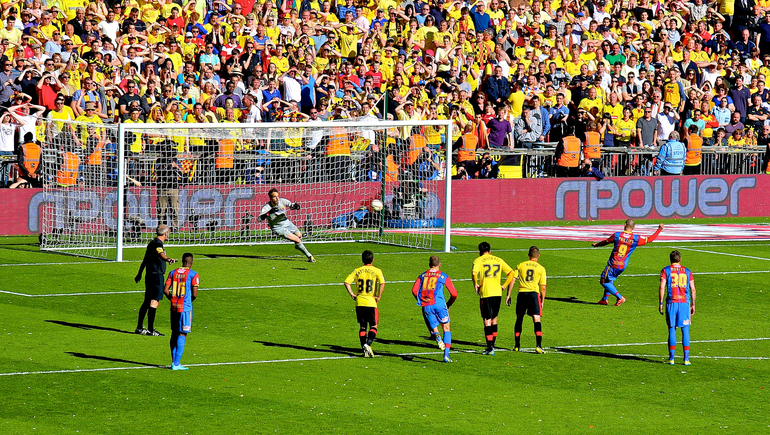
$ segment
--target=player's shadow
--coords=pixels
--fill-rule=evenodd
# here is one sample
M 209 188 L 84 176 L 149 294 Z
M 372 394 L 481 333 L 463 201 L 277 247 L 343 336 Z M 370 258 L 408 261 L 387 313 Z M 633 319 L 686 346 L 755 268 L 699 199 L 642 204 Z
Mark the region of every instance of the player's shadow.
M 378 338 L 376 342 L 380 344 L 391 345 L 398 345 L 418 347 L 424 348 L 437 349 L 435 339 L 430 342 L 420 342 L 401 340 L 394 340 L 390 339 Z M 455 343 L 455 341 L 452 342 Z
M 149 367 L 164 367 L 164 365 L 153 364 L 134 361 L 116 358 L 112 358 L 103 356 L 95 355 L 89 355 L 84 353 L 78 352 L 65 352 L 65 353 L 75 357 L 86 359 L 92 359 L 96 360 L 112 362 L 123 363 L 142 366 Z
M 264 345 L 264 346 L 288 348 L 307 351 L 332 353 L 353 356 L 361 354 L 361 348 L 351 348 L 334 345 L 321 345 L 318 347 L 301 346 L 292 344 L 269 342 L 265 341 L 255 340 L 252 342 Z
M 133 331 L 127 331 L 118 329 L 86 324 L 78 323 L 74 323 L 55 320 L 45 320 L 45 322 L 53 323 L 58 325 L 71 327 L 86 330 L 99 330 L 103 331 L 116 332 L 126 334 L 133 334 Z
M 554 347 L 558 352 L 588 356 L 600 357 L 613 359 L 628 360 L 645 362 L 656 363 L 661 361 L 655 360 L 649 358 L 632 355 L 624 355 L 601 352 L 588 350 L 584 350 L 569 348 L 564 348 Z
M 559 298 L 553 297 L 547 297 L 544 299 L 554 301 L 570 303 L 579 304 L 597 305 L 596 304 L 595 302 L 582 301 L 573 296 L 568 297 Z
M 307 259 L 296 257 L 298 258 L 290 257 L 268 256 L 255 255 L 233 254 L 199 254 L 211 259 L 228 258 L 258 259 L 263 260 L 288 261 L 300 260 L 307 263 Z

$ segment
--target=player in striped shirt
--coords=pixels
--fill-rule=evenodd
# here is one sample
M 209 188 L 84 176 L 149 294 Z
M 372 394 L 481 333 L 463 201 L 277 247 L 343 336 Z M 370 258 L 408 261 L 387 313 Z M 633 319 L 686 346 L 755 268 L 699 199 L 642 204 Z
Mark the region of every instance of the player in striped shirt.
M 618 299 L 614 306 L 619 306 L 625 302 L 626 298 L 621 295 L 615 287 L 614 282 L 617 278 L 626 268 L 631 255 L 638 246 L 642 246 L 655 240 L 663 228 L 662 224 L 659 225 L 657 231 L 650 236 L 646 237 L 633 234 L 635 223 L 633 219 L 629 219 L 625 222 L 624 231 L 615 233 L 606 239 L 602 241 L 592 244 L 593 247 L 601 247 L 609 244 L 613 244 L 613 249 L 607 264 L 600 278 L 600 282 L 605 290 L 602 298 L 597 304 L 604 305 L 608 304 L 609 294 L 614 296 Z
M 676 345 L 676 328 L 680 328 L 682 332 L 682 341 L 684 352 L 684 365 L 689 365 L 690 340 L 689 327 L 691 323 L 691 317 L 695 312 L 696 290 L 692 273 L 689 269 L 680 265 L 681 257 L 680 251 L 675 250 L 670 253 L 671 265 L 663 268 L 660 278 L 659 297 L 659 312 L 664 315 L 664 301 L 665 303 L 665 312 L 669 334 L 668 342 L 669 350 L 669 357 L 668 364 L 673 365 Z
M 197 297 L 199 285 L 199 274 L 191 269 L 193 262 L 193 254 L 185 253 L 182 258 L 182 267 L 176 269 L 171 272 L 166 280 L 163 292 L 171 302 L 171 328 L 172 332 L 170 343 L 172 358 L 172 370 L 188 370 L 188 368 L 181 365 L 181 358 L 185 348 L 186 336 L 191 331 L 192 321 L 192 303 Z
M 424 317 L 432 333 L 436 338 L 439 348 L 444 350 L 444 362 L 452 362 L 449 356 L 451 345 L 451 337 L 450 320 L 448 310 L 457 298 L 457 292 L 450 278 L 447 274 L 440 271 L 441 264 L 439 257 L 434 255 L 429 258 L 429 270 L 419 275 L 413 286 L 412 291 L 418 305 L 422 307 Z M 443 341 L 438 332 L 438 324 L 441 324 L 443 329 Z M 446 301 L 444 293 L 445 288 L 450 292 L 450 300 Z

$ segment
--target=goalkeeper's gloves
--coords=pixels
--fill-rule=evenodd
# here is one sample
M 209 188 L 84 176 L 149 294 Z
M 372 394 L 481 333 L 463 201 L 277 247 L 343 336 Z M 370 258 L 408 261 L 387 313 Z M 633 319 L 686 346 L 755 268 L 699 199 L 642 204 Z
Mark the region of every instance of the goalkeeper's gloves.
M 300 210 L 300 204 L 298 203 L 294 203 L 289 207 L 293 210 Z

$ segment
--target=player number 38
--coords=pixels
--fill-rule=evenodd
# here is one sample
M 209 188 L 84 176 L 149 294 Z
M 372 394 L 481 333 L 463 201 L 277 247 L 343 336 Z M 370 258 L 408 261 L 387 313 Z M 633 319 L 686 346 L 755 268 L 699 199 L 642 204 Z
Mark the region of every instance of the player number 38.
M 358 287 L 359 291 L 363 290 L 365 293 L 369 294 L 373 292 L 373 281 L 371 280 L 358 279 L 357 282 Z

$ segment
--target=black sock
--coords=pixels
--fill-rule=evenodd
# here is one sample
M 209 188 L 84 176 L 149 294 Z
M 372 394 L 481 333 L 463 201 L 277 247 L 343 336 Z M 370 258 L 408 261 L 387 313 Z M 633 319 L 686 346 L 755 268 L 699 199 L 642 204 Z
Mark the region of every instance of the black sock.
M 156 308 L 150 307 L 149 306 L 148 313 L 148 327 L 149 331 L 154 331 L 154 324 L 156 312 Z
M 495 325 L 491 325 L 492 331 L 492 341 L 491 346 L 493 347 L 495 346 L 498 330 L 498 325 L 494 324 Z
M 363 348 L 364 344 L 366 344 L 366 327 L 361 327 L 359 331 L 360 346 Z
M 541 347 L 542 341 L 542 335 L 541 322 L 534 322 L 534 329 L 536 337 L 536 345 L 537 347 Z
M 140 308 L 139 313 L 137 327 L 137 329 L 143 329 L 143 327 L 144 319 L 147 313 L 148 307 L 149 309 L 149 304 L 143 303 Z
M 370 328 L 368 334 L 367 342 L 366 343 L 370 346 L 372 345 L 375 338 L 376 338 L 377 332 L 378 332 L 376 328 Z
M 515 347 L 520 347 L 520 338 L 523 326 L 523 317 L 517 317 L 515 324 L 514 330 L 515 334 Z
M 484 331 L 486 342 L 487 348 L 491 348 L 493 345 L 492 326 L 486 326 L 484 327 Z

